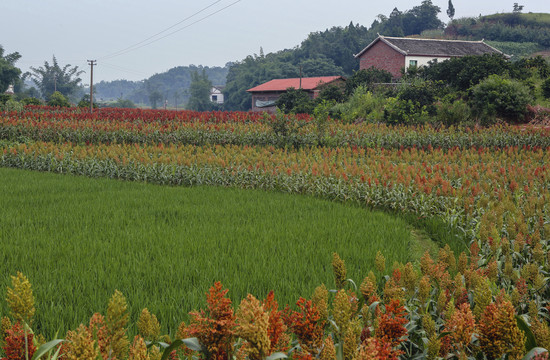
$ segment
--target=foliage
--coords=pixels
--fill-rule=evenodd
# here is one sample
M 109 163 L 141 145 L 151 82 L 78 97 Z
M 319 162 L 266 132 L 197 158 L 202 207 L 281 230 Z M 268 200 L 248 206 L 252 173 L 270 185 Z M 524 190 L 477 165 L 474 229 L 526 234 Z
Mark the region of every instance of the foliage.
M 542 91 L 543 95 L 546 99 L 550 99 L 550 77 L 546 79 L 541 86 Z
M 162 96 L 162 100 L 166 100 L 169 106 L 176 106 L 181 107 L 189 98 L 189 88 L 192 81 L 191 74 L 195 71 L 199 73 L 205 72 L 214 85 L 225 85 L 226 78 L 231 62 L 222 67 L 215 67 L 188 65 L 190 66 L 179 66 L 172 68 L 165 72 L 153 75 L 144 80 L 138 81 L 119 80 L 109 81 L 102 81 L 94 85 L 94 89 L 97 93 L 97 98 L 103 101 L 114 101 L 120 98 L 128 99 L 134 103 L 150 104 L 149 94 L 153 89 L 159 91 Z M 117 106 L 115 107 L 128 107 L 130 106 Z
M 378 96 L 367 90 L 367 88 L 363 86 L 358 86 L 345 104 L 339 104 L 334 108 L 338 113 L 340 118 L 346 123 L 352 123 L 358 121 L 376 122 L 382 119 L 383 109 L 385 101 L 382 97 Z
M 87 94 L 85 94 L 78 103 L 77 106 L 77 107 L 82 108 L 90 108 L 90 96 Z M 94 100 L 93 107 L 94 108 L 98 108 L 98 106 L 96 102 Z
M 5 50 L 0 44 L 0 94 L 2 94 L 8 89 L 9 85 L 14 85 L 19 78 L 21 71 L 19 68 L 15 67 L 15 63 L 22 57 L 18 52 L 16 52 L 9 54 L 4 54 Z
M 69 64 L 62 67 L 59 65 L 55 56 L 53 56 L 51 64 L 45 61 L 43 66 L 37 68 L 33 67 L 29 67 L 31 71 L 26 73 L 24 77 L 30 77 L 40 91 L 42 96 L 49 102 L 55 91 L 56 91 L 66 97 L 70 97 L 76 93 L 80 86 L 81 80 L 80 76 L 84 71 L 78 69 L 78 65 L 73 67 Z M 64 105 L 56 105 L 60 107 Z
M 34 105 L 36 106 L 41 105 L 43 104 L 41 100 L 37 98 L 33 97 L 28 97 L 23 99 L 22 98 L 21 103 L 24 105 Z
M 455 13 L 455 9 L 453 5 L 452 0 L 449 0 L 448 3 L 448 7 L 446 12 L 451 21 L 453 20 Z
M 47 104 L 48 106 L 57 107 L 70 107 L 71 105 L 68 100 L 61 92 L 57 91 L 55 92 L 49 96 L 49 101 L 48 99 Z
M 403 124 L 410 125 L 426 123 L 429 119 L 429 111 L 427 106 L 420 103 L 409 99 L 406 100 L 398 98 L 388 98 L 384 108 L 383 119 L 389 124 Z
M 346 100 L 346 95 L 344 89 L 342 85 L 336 85 L 328 84 L 330 85 L 323 86 L 318 96 L 315 100 L 316 104 L 324 101 L 337 103 L 342 102 Z
M 532 42 L 525 42 L 503 41 L 484 41 L 489 45 L 501 51 L 505 54 L 511 56 L 510 61 L 514 62 L 526 57 L 527 57 L 536 52 L 542 50 L 542 47 L 536 43 Z
M 442 124 L 446 126 L 450 126 L 464 124 L 470 124 L 472 120 L 471 110 L 467 102 L 463 100 L 459 99 L 455 99 L 451 96 L 447 96 L 435 105 L 436 109 L 436 113 L 437 121 Z
M 306 91 L 305 91 L 291 87 L 291 88 L 286 89 L 286 91 L 280 95 L 276 101 L 275 105 L 285 113 L 312 113 L 314 106 L 314 102 Z
M 158 102 L 162 100 L 163 98 L 163 96 L 161 92 L 157 90 L 155 90 L 149 89 L 148 98 L 151 105 L 152 109 L 157 109 L 158 107 Z
M 0 110 L 6 111 L 7 112 L 14 111 L 19 112 L 23 111 L 23 104 L 18 102 L 11 98 L 5 102 L 3 106 L 0 105 Z
M 445 32 L 448 36 L 459 37 L 464 37 L 476 39 L 485 39 L 493 41 L 506 42 L 529 43 L 535 43 L 544 48 L 550 47 L 550 23 L 547 18 L 547 14 L 538 14 L 501 13 L 477 18 L 465 18 L 454 20 L 446 27 Z
M 398 89 L 397 98 L 404 101 L 410 101 L 422 107 L 426 107 L 429 114 L 434 115 L 435 111 L 433 104 L 436 99 L 443 96 L 446 89 L 444 87 L 441 81 L 438 82 L 413 80 L 411 81 L 401 83 Z
M 503 56 L 496 54 L 491 55 L 475 56 L 466 56 L 458 58 L 454 58 L 440 62 L 432 62 L 427 66 L 422 69 L 421 76 L 428 80 L 445 82 L 457 90 L 464 91 L 477 84 L 484 79 L 493 74 L 502 75 L 510 73 L 511 69 L 511 64 L 505 60 Z
M 492 75 L 474 87 L 473 87 L 470 101 L 475 114 L 480 118 L 497 116 L 497 117 L 512 121 L 520 121 L 525 114 L 531 97 L 527 88 L 519 82 L 501 77 L 496 75 Z
M 213 110 L 214 105 L 210 98 L 210 92 L 212 88 L 212 82 L 208 78 L 204 69 L 201 74 L 195 71 L 191 75 L 192 81 L 189 88 L 190 96 L 187 106 L 188 110 L 201 111 L 208 111 Z
M 367 89 L 372 90 L 371 84 L 380 83 L 387 83 L 391 82 L 393 75 L 388 71 L 373 67 L 357 71 L 349 78 L 346 81 L 346 91 L 349 96 L 351 94 L 360 86 L 366 87 Z

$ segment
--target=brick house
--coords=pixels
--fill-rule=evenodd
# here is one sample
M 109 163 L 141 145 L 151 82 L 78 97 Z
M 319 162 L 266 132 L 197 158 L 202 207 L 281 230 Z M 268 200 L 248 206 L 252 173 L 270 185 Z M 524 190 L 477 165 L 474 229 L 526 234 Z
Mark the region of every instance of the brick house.
M 317 97 L 324 86 L 343 84 L 345 80 L 342 76 L 326 76 L 324 77 L 296 78 L 282 79 L 275 79 L 262 84 L 247 90 L 252 96 L 252 111 L 259 111 L 274 112 L 276 107 L 275 104 L 276 101 L 282 93 L 286 92 L 288 88 L 302 89 L 302 90 L 307 92 L 312 99 Z
M 434 39 L 388 37 L 379 35 L 376 39 L 355 56 L 360 62 L 360 70 L 372 67 L 389 71 L 396 78 L 400 78 L 402 69 L 406 69 L 410 66 L 420 66 L 427 65 L 429 61 L 435 60 L 439 61 L 449 59 L 453 57 L 460 57 L 468 55 L 500 54 L 507 56 L 498 50 L 481 41 L 444 40 Z

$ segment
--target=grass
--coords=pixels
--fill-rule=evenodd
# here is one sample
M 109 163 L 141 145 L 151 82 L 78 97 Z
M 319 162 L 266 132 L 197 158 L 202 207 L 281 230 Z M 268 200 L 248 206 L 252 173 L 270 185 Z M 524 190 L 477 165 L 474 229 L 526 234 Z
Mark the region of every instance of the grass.
M 331 261 L 333 252 L 338 252 L 346 263 L 349 276 L 359 283 L 374 266 L 374 257 L 379 249 L 385 254 L 388 268 L 395 262 L 413 261 L 410 249 L 419 247 L 410 242 L 415 239 L 406 220 L 380 212 L 370 212 L 360 208 L 303 196 L 228 188 L 194 187 L 167 187 L 102 179 L 96 179 L 0 168 L 0 270 L 3 275 L 0 284 L 3 295 L 10 276 L 21 270 L 33 284 L 37 305 L 34 328 L 51 339 L 59 329 L 60 335 L 84 322 L 95 312 L 105 313 L 107 303 L 116 288 L 126 296 L 131 314 L 131 322 L 135 323 L 142 308 L 146 307 L 158 317 L 165 331 L 173 332 L 189 311 L 205 306 L 205 291 L 216 281 L 221 281 L 235 302 L 251 293 L 262 299 L 273 289 L 280 304 L 293 304 L 300 296 L 309 297 L 316 286 L 324 283 L 333 288 Z M 3 300 L 0 306 L 0 316 L 8 312 Z

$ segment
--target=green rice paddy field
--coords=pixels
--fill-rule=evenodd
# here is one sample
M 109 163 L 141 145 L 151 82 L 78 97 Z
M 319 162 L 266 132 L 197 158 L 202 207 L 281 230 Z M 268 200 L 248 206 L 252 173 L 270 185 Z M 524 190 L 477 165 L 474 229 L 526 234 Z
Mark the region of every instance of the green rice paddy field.
M 361 208 L 302 196 L 227 188 L 197 187 L 168 187 L 103 179 L 95 179 L 11 169 L 0 169 L 0 262 L 2 299 L 10 276 L 21 270 L 33 284 L 37 307 L 34 329 L 50 338 L 58 331 L 62 334 L 88 320 L 94 312 L 105 312 L 108 300 L 117 288 L 128 300 L 132 324 L 136 321 L 141 309 L 145 307 L 158 316 L 165 332 L 173 333 L 181 320 L 187 319 L 187 312 L 205 306 L 205 292 L 216 281 L 221 281 L 234 301 L 239 301 L 249 293 L 263 299 L 273 289 L 280 304 L 294 304 L 299 296 L 309 297 L 316 286 L 324 283 L 333 288 L 331 261 L 333 252 L 338 252 L 346 262 L 349 277 L 358 282 L 374 267 L 374 258 L 378 250 L 383 251 L 389 268 L 394 261 L 405 262 L 414 257 L 412 249 L 419 246 L 406 221 L 381 212 L 371 212 Z M 0 306 L 0 316 L 8 311 L 3 300 Z

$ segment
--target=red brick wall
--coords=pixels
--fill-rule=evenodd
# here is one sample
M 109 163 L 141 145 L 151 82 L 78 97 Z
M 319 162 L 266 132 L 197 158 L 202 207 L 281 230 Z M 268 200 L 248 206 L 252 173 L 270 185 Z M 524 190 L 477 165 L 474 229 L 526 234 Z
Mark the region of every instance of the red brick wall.
M 376 68 L 388 71 L 396 78 L 401 77 L 401 70 L 405 65 L 405 56 L 393 49 L 382 41 L 379 41 L 360 56 L 360 69 L 367 69 L 373 66 Z

